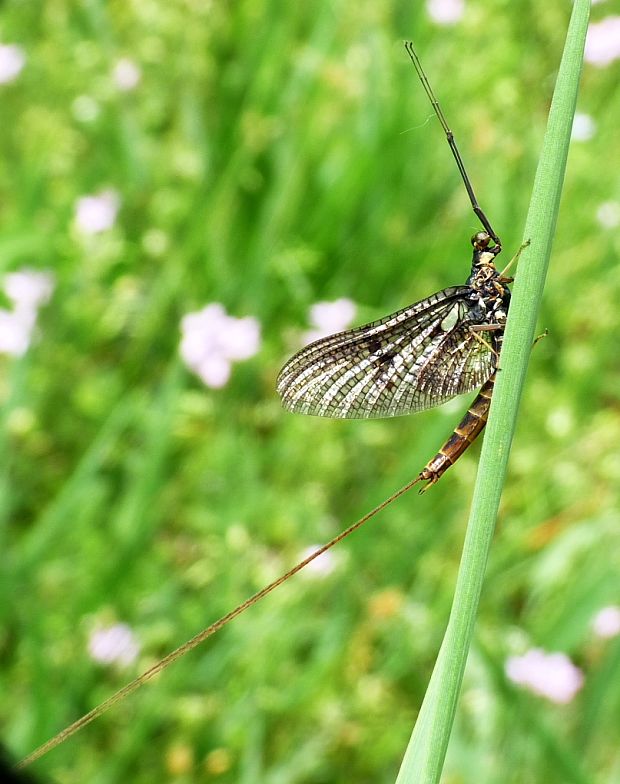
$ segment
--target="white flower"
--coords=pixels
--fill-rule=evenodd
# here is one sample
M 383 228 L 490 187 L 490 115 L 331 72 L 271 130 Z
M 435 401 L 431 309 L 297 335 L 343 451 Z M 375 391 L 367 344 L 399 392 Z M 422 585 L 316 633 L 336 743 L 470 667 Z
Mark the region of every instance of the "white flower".
M 181 357 L 189 368 L 197 374 L 208 387 L 222 388 L 229 380 L 232 362 L 248 359 L 256 354 L 260 347 L 260 324 L 253 316 L 238 319 L 228 315 L 223 305 L 215 303 L 206 306 L 200 311 L 188 314 L 182 319 L 181 326 L 182 338 L 180 348 Z
M 564 653 L 548 653 L 540 649 L 532 649 L 521 656 L 513 656 L 508 659 L 505 666 L 506 675 L 510 680 L 536 694 L 544 697 L 555 703 L 564 704 L 570 702 L 583 685 L 584 679 L 582 671 L 574 665 Z
M 15 80 L 25 65 L 26 58 L 23 50 L 20 46 L 13 44 L 0 44 L 0 84 L 6 84 Z
M 337 560 L 334 554 L 330 551 L 326 551 L 307 564 L 302 571 L 303 576 L 315 578 L 322 578 L 327 576 L 333 572 L 337 564 Z M 319 549 L 320 545 L 316 544 L 305 548 L 299 556 L 298 560 L 302 561 L 306 559 Z
M 620 57 L 620 16 L 610 16 L 598 22 L 593 22 L 589 26 L 585 44 L 585 50 L 584 57 L 587 62 L 599 67 L 605 67 Z
M 584 113 L 576 113 L 573 120 L 571 135 L 571 139 L 577 141 L 588 141 L 594 136 L 597 130 L 597 125 L 593 118 L 589 115 Z
M 9 311 L 4 309 L 0 309 L 0 353 L 17 357 L 22 356 L 27 350 L 30 345 L 36 314 L 26 311 Z
M 48 303 L 54 288 L 54 282 L 52 274 L 48 272 L 40 272 L 28 269 L 24 269 L 16 272 L 10 273 L 5 276 L 3 288 L 8 298 L 11 299 L 16 309 L 36 310 L 42 305 Z
M 52 274 L 48 272 L 39 272 L 27 269 L 6 274 L 3 283 L 3 289 L 6 295 L 13 303 L 13 310 L 0 309 L 0 353 L 18 357 L 23 355 L 30 346 L 40 306 L 48 302 L 54 287 Z
M 78 229 L 85 234 L 96 234 L 108 230 L 114 225 L 120 204 L 119 195 L 113 190 L 109 189 L 94 195 L 88 195 L 80 198 L 76 204 L 75 219 Z
M 426 6 L 429 17 L 438 24 L 449 25 L 460 21 L 464 14 L 465 10 L 464 0 L 427 0 Z
M 128 58 L 121 58 L 116 63 L 113 70 L 113 78 L 116 85 L 119 90 L 126 92 L 133 90 L 141 82 L 141 71 L 138 65 Z
M 131 628 L 127 624 L 120 623 L 104 628 L 99 628 L 92 631 L 89 638 L 88 651 L 93 660 L 102 664 L 118 664 L 122 666 L 128 666 L 135 661 L 140 651 L 140 647 Z
M 617 636 L 620 632 L 620 606 L 607 606 L 599 611 L 594 617 L 592 623 L 593 629 L 596 635 L 602 638 L 609 638 Z
M 304 334 L 303 343 L 307 344 L 323 337 L 346 329 L 355 317 L 356 307 L 352 300 L 342 298 L 331 302 L 319 302 L 313 305 L 310 310 L 310 321 L 314 328 Z
M 610 229 L 616 228 L 620 223 L 620 203 L 616 201 L 608 201 L 599 205 L 596 214 L 597 219 L 599 223 L 603 228 Z

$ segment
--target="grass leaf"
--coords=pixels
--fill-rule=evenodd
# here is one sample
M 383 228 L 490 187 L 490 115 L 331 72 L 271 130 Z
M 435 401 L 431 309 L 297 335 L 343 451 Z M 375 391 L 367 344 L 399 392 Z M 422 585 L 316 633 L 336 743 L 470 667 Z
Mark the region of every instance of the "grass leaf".
M 525 228 L 525 238 L 532 242 L 523 252 L 515 285 L 502 353 L 502 359 L 483 447 L 452 609 L 444 638 L 425 698 L 397 779 L 397 784 L 433 784 L 440 780 L 473 631 L 512 439 L 554 235 L 582 64 L 585 38 L 589 15 L 589 0 L 575 0 L 573 11 L 555 89 Z

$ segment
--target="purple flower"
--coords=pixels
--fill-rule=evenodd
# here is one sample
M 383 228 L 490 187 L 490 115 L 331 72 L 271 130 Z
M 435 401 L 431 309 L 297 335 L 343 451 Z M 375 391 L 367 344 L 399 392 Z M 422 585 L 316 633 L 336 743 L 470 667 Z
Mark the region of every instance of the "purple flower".
M 119 195 L 113 189 L 107 189 L 98 194 L 83 196 L 77 201 L 75 212 L 75 221 L 78 228 L 83 234 L 90 235 L 97 234 L 112 228 L 115 222 L 120 204 Z
M 253 317 L 235 318 L 227 314 L 224 306 L 218 303 L 212 303 L 201 310 L 187 315 L 182 319 L 181 326 L 182 338 L 180 348 L 181 357 L 189 368 L 208 386 L 215 388 L 222 388 L 229 380 L 232 362 L 248 359 L 256 354 L 260 347 L 260 323 Z
M 26 58 L 23 50 L 20 46 L 13 44 L 0 44 L 0 84 L 6 84 L 15 80 L 25 65 Z
M 524 687 L 533 693 L 559 704 L 565 704 L 570 702 L 583 685 L 584 679 L 582 671 L 574 665 L 564 653 L 548 653 L 541 649 L 531 649 L 522 656 L 509 657 L 505 666 L 505 671 L 508 678 L 515 683 Z
M 620 16 L 610 16 L 598 22 L 594 22 L 589 25 L 585 46 L 584 58 L 588 62 L 598 67 L 605 67 L 620 57 Z
M 593 618 L 592 625 L 594 632 L 599 638 L 611 638 L 620 634 L 620 606 L 608 606 L 601 609 Z
M 303 343 L 305 345 L 326 336 L 346 329 L 355 317 L 356 307 L 352 301 L 345 298 L 330 302 L 319 302 L 313 305 L 310 310 L 310 321 L 314 328 L 304 334 Z
M 92 631 L 89 638 L 88 647 L 89 654 L 94 661 L 103 664 L 117 664 L 124 667 L 128 666 L 136 660 L 140 650 L 139 644 L 131 628 L 127 624 L 120 623 L 107 627 L 100 627 Z

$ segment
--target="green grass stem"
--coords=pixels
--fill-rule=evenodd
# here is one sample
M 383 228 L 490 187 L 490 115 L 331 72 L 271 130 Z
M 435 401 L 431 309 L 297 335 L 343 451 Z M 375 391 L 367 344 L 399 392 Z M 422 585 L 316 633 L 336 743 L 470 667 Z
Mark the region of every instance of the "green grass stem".
M 450 618 L 430 683 L 397 779 L 397 784 L 433 784 L 440 780 L 474 627 L 512 440 L 555 230 L 582 65 L 585 38 L 589 16 L 590 0 L 575 0 L 534 184 L 524 236 L 532 242 L 522 255 L 515 284 L 502 355 L 502 370 L 498 377 L 482 452 Z

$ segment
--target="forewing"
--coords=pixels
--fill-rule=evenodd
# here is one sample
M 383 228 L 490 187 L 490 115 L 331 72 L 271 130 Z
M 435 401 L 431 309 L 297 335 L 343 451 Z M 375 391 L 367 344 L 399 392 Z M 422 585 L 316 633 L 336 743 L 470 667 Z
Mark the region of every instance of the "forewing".
M 324 338 L 309 345 L 292 357 L 280 373 L 276 386 L 284 407 L 291 412 L 338 418 L 375 418 L 402 415 L 436 406 L 459 394 L 472 390 L 489 378 L 495 366 L 495 354 L 485 342 L 476 338 L 463 320 L 468 308 L 465 296 L 470 290 L 464 286 L 446 289 L 378 321 Z

